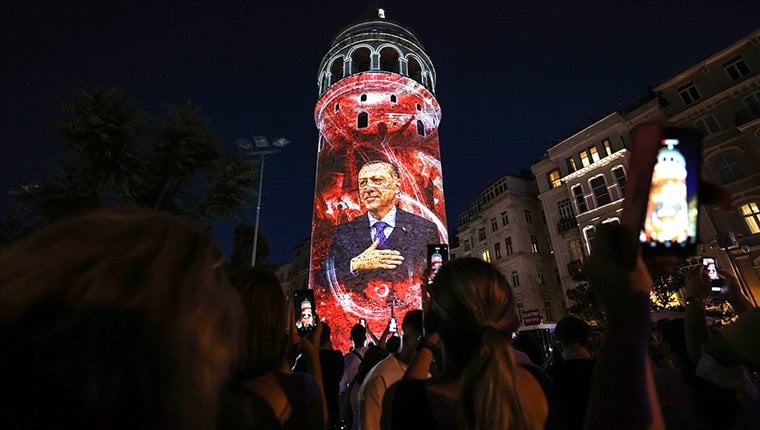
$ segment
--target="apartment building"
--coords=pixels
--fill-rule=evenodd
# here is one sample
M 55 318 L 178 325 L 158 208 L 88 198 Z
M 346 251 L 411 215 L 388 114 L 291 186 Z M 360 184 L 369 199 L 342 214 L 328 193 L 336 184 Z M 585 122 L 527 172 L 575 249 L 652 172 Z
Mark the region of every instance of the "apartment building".
M 513 289 L 519 315 L 539 313 L 544 322 L 556 321 L 564 315 L 564 306 L 553 257 L 553 245 L 547 233 L 547 226 L 543 211 L 537 197 L 538 191 L 534 179 L 505 174 L 484 188 L 479 194 L 458 217 L 459 230 L 456 236 L 460 246 L 451 249 L 451 258 L 473 256 L 494 263 L 508 279 Z

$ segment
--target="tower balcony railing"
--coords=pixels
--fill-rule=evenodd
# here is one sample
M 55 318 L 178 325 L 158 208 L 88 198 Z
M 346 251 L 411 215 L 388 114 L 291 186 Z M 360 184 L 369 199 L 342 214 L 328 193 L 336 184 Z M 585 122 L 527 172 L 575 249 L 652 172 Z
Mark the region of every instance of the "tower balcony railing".
M 559 233 L 563 233 L 570 230 L 577 228 L 578 224 L 576 217 L 565 217 L 561 218 L 557 224 L 557 228 Z

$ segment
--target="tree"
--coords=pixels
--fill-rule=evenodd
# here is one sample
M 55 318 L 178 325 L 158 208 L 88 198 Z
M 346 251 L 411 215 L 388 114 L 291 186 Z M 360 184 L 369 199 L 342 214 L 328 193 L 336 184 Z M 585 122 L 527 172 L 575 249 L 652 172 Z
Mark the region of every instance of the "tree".
M 234 233 L 234 243 L 232 253 L 230 259 L 230 269 L 234 270 L 251 266 L 252 246 L 254 234 L 254 226 L 240 223 L 236 227 Z M 258 236 L 256 258 L 256 267 L 275 272 L 278 267 L 274 264 L 266 261 L 270 253 L 270 249 L 264 234 L 260 228 Z
M 73 216 L 96 208 L 117 205 L 140 206 L 177 214 L 208 225 L 214 220 L 222 218 L 245 220 L 246 209 L 255 193 L 254 186 L 258 172 L 253 161 L 240 154 L 230 155 L 223 150 L 221 139 L 215 135 L 201 109 L 189 103 L 169 107 L 164 117 L 152 118 L 140 109 L 118 89 L 100 89 L 91 94 L 80 89 L 81 95 L 57 105 L 65 116 L 50 123 L 56 136 L 65 143 L 65 151 L 57 157 L 55 166 L 45 174 L 45 183 L 26 185 L 12 194 L 20 209 L 13 221 L 6 221 L 2 226 L 23 224 L 18 233 L 3 231 L 3 240 L 10 241 L 32 228 L 61 218 Z

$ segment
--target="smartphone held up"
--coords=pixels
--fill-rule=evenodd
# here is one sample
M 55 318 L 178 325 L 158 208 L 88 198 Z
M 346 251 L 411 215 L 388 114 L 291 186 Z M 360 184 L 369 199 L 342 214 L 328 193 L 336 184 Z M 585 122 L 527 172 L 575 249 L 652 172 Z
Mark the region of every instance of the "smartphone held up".
M 448 244 L 428 244 L 427 253 L 427 265 L 429 273 L 428 280 L 428 284 L 432 283 L 438 271 L 444 262 L 448 261 L 449 255 Z
M 716 265 L 715 259 L 711 257 L 705 257 L 702 259 L 702 263 L 706 271 L 711 282 L 711 292 L 714 294 L 718 294 L 722 293 L 722 286 L 723 282 L 718 273 Z
M 295 323 L 296 328 L 300 336 L 304 336 L 315 330 L 317 325 L 316 306 L 313 290 L 308 289 L 304 290 L 298 290 L 294 291 L 293 296 L 294 315 L 296 320 Z
M 698 191 L 701 150 L 701 134 L 696 130 L 684 128 L 666 128 L 660 141 L 655 164 L 652 172 L 643 225 L 640 235 L 643 253 L 651 255 L 693 255 L 696 249 L 698 220 Z

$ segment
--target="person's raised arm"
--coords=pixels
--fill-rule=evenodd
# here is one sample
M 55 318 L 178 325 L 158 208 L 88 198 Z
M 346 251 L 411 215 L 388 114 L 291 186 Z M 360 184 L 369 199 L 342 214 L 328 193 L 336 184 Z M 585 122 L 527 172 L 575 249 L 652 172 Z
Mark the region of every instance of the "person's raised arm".
M 660 409 L 654 385 L 653 375 L 648 354 L 650 330 L 649 297 L 651 290 L 651 278 L 639 253 L 639 246 L 633 231 L 625 226 L 605 224 L 599 227 L 594 249 L 585 270 L 592 289 L 600 299 L 607 315 L 607 328 L 597 357 L 585 424 L 586 429 L 639 429 L 664 428 Z

